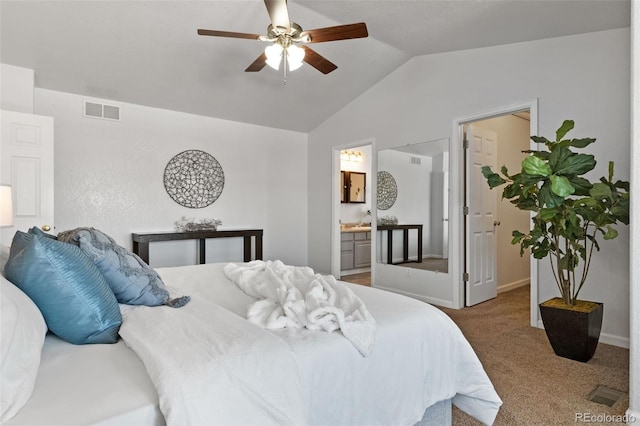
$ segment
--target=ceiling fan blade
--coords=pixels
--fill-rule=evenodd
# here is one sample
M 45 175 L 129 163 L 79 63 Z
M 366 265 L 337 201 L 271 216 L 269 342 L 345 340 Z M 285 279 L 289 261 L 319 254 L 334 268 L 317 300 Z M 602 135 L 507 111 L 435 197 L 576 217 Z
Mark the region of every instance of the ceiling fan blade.
M 267 60 L 265 53 L 263 52 L 256 60 L 245 69 L 245 72 L 257 72 L 263 69 L 266 65 L 266 58 Z
M 307 46 L 300 46 L 305 50 L 305 54 L 304 61 L 324 74 L 327 74 L 337 69 L 337 66 L 313 50 Z
M 300 36 L 309 35 L 310 39 L 309 43 L 315 43 L 339 40 L 360 38 L 364 38 L 368 36 L 367 28 L 365 23 L 357 23 L 353 24 L 349 24 L 304 31 Z
M 290 22 L 287 5 L 287 0 L 264 0 L 272 24 L 275 29 L 279 27 L 284 28 L 288 31 L 290 28 Z
M 242 33 L 226 31 L 209 30 L 203 29 L 198 29 L 197 32 L 199 35 L 212 36 L 224 37 L 237 38 L 250 39 L 259 40 L 260 35 L 256 34 Z

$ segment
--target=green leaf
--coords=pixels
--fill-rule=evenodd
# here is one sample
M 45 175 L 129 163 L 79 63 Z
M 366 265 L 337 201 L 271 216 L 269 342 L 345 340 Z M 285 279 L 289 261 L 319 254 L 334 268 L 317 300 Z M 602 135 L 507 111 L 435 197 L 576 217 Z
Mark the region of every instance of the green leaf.
M 525 236 L 526 235 L 516 230 L 515 229 L 512 233 L 513 238 L 511 242 L 513 245 L 520 243 L 520 242 Z
M 534 142 L 543 144 L 548 145 L 551 143 L 549 140 L 544 137 L 540 136 L 531 136 L 531 138 Z
M 621 181 L 619 180 L 614 183 L 614 187 L 620 189 L 624 190 L 629 193 L 630 185 L 628 181 Z
M 520 197 L 516 199 L 511 201 L 518 209 L 522 210 L 533 211 L 537 211 L 538 209 L 538 205 L 535 199 L 522 197 Z
M 628 203 L 622 204 L 612 207 L 611 212 L 615 219 L 626 225 L 630 224 L 629 223 L 629 207 Z
M 611 188 L 607 184 L 601 183 L 595 183 L 589 192 L 590 196 L 596 200 L 599 201 L 606 199 L 611 199 L 612 195 Z
M 550 181 L 546 181 L 539 190 L 538 195 L 539 204 L 541 207 L 545 206 L 549 208 L 557 207 L 563 204 L 564 198 L 560 197 L 552 192 L 551 187 Z
M 569 180 L 563 176 L 550 175 L 551 185 L 551 191 L 560 197 L 565 198 L 575 192 L 575 188 L 571 184 Z
M 489 166 L 482 166 L 481 171 L 484 177 L 486 178 L 490 188 L 494 188 L 503 184 L 507 182 L 507 181 L 497 174 L 493 172 Z
M 574 195 L 580 196 L 584 196 L 589 195 L 589 191 L 593 185 L 590 181 L 582 177 L 574 176 L 568 178 L 571 184 L 575 189 Z
M 567 174 L 562 172 L 562 168 L 567 168 L 570 160 L 569 160 L 571 156 L 576 155 L 571 150 L 566 147 L 557 146 L 554 150 L 550 155 L 549 160 L 549 164 L 552 169 L 553 173 L 558 174 Z
M 560 142 L 565 135 L 571 130 L 574 128 L 574 121 L 572 120 L 565 120 L 561 126 L 556 132 L 556 142 Z
M 532 175 L 525 173 L 521 173 L 512 177 L 515 182 L 520 185 L 527 186 L 536 186 L 537 188 L 538 183 L 542 181 L 546 181 L 546 177 L 538 175 Z
M 618 236 L 618 232 L 613 228 L 609 225 L 607 225 L 607 232 L 603 234 L 603 238 L 606 240 L 610 240 L 615 238 Z
M 583 148 L 596 141 L 596 139 L 594 138 L 584 138 L 580 139 L 573 139 L 569 142 L 570 146 L 571 146 L 578 148 Z
M 559 212 L 557 208 L 542 208 L 536 216 L 538 218 L 544 221 L 549 221 L 555 217 Z
M 522 168 L 524 172 L 530 175 L 545 176 L 549 176 L 551 173 L 551 168 L 548 163 L 541 159 L 537 157 L 532 155 L 525 158 L 522 162 Z
M 590 154 L 576 154 L 569 158 L 569 163 L 566 170 L 563 174 L 573 174 L 578 175 L 583 174 L 589 171 L 593 170 L 597 162 L 596 161 L 594 156 Z
M 513 198 L 522 194 L 522 191 L 520 186 L 512 183 L 506 186 L 503 191 L 502 197 L 509 200 Z
M 546 257 L 548 255 L 549 251 L 549 247 L 542 247 L 538 246 L 533 248 L 532 251 L 534 258 L 538 259 L 542 259 Z
M 552 152 L 549 162 L 554 174 L 558 175 L 573 176 L 583 174 L 591 170 L 595 167 L 596 163 L 594 156 L 589 154 L 577 154 L 564 147 L 560 147 Z

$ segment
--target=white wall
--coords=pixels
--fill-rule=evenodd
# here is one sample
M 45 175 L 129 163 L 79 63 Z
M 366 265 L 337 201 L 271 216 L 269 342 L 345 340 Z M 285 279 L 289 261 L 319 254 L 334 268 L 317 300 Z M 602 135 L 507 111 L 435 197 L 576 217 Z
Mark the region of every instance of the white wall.
M 0 108 L 6 110 L 34 114 L 34 71 L 30 69 L 15 66 L 6 64 L 0 64 Z
M 121 107 L 121 122 L 82 117 L 82 103 L 86 98 L 72 94 L 42 89 L 35 89 L 36 113 L 55 117 L 55 208 L 56 232 L 80 226 L 93 226 L 112 236 L 122 246 L 131 247 L 131 232 L 170 231 L 182 216 L 201 218 L 215 217 L 224 221 L 221 229 L 264 228 L 264 259 L 279 259 L 294 265 L 307 265 L 307 174 L 304 159 L 307 155 L 306 134 L 134 105 L 105 101 Z M 163 182 L 164 168 L 173 156 L 187 149 L 203 150 L 215 157 L 225 171 L 224 191 L 212 205 L 201 209 L 192 209 L 180 206 L 167 195 Z M 195 263 L 197 242 L 192 241 L 151 244 L 151 266 L 165 266 Z M 207 254 L 210 261 L 242 260 L 242 239 L 232 240 L 209 240 Z
M 629 28 L 538 41 L 417 57 L 412 59 L 315 129 L 309 135 L 309 199 L 309 239 L 309 263 L 319 271 L 330 270 L 330 210 L 331 148 L 349 141 L 376 138 L 376 150 L 396 146 L 398 140 L 428 140 L 444 138 L 458 139 L 453 124 L 457 118 L 474 116 L 501 108 L 538 99 L 540 135 L 553 135 L 564 119 L 575 119 L 574 137 L 596 137 L 599 141 L 588 149 L 602 159 L 593 176 L 607 174 L 607 160 L 615 160 L 617 178 L 629 179 Z M 619 239 L 605 242 L 593 262 L 588 286 L 581 293 L 582 297 L 605 302 L 603 341 L 628 342 L 629 330 L 629 229 L 622 226 Z M 451 224 L 452 262 L 450 274 L 430 274 L 426 270 L 422 275 L 407 277 L 401 273 L 404 268 L 385 271 L 375 271 L 374 275 L 399 289 L 444 304 L 459 306 L 460 300 L 458 293 L 462 276 L 459 260 L 462 256 L 461 231 L 461 181 L 455 177 L 461 172 L 461 148 L 452 146 L 452 206 Z M 557 290 L 546 261 L 539 264 L 539 301 L 556 296 Z
M 511 289 L 517 286 L 529 283 L 530 268 L 529 249 L 520 257 L 520 246 L 511 244 L 513 230 L 524 232 L 530 228 L 530 214 L 515 207 L 509 200 L 503 199 L 498 196 L 498 218 L 501 223 L 497 230 L 497 260 L 498 291 Z M 507 115 L 472 123 L 475 125 L 492 131 L 497 134 L 497 159 L 498 169 L 504 164 L 512 175 L 521 169 L 521 162 L 525 155 L 522 151 L 530 148 L 529 136 L 530 122 L 512 115 Z

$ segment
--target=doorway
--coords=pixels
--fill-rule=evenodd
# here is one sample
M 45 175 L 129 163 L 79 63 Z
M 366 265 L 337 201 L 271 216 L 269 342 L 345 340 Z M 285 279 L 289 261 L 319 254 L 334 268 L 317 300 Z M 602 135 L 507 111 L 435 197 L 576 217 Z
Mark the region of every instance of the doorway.
M 530 140 L 530 135 L 537 134 L 537 100 L 525 104 L 519 105 L 463 119 L 457 121 L 460 143 L 469 140 L 470 134 L 475 140 L 464 144 L 477 145 L 463 150 L 460 182 L 463 182 L 463 203 L 465 209 L 461 236 L 464 260 L 462 265 L 464 276 L 460 289 L 463 305 L 470 306 L 493 297 L 500 292 L 531 284 L 530 299 L 531 325 L 537 324 L 537 272 L 535 260 L 526 254 L 521 257 L 519 246 L 511 245 L 511 232 L 515 229 L 529 229 L 531 217 L 529 213 L 518 211 L 508 200 L 500 200 L 500 190 L 489 191 L 483 176 L 469 183 L 469 176 L 478 172 L 469 170 L 474 162 L 486 161 L 474 159 L 470 152 L 477 152 L 482 142 L 476 142 L 485 137 L 489 139 L 489 146 L 493 145 L 495 160 L 494 170 L 505 164 L 510 172 L 520 169 L 520 163 L 526 154 L 521 151 L 538 148 Z M 484 242 L 470 241 L 471 236 L 476 238 L 478 225 L 473 225 L 473 203 L 482 203 L 480 210 L 484 211 L 492 196 L 497 200 L 494 214 L 484 218 L 486 238 Z M 488 283 L 493 291 L 477 292 L 483 283 Z M 486 191 L 484 196 L 477 196 L 476 191 Z M 474 272 L 483 275 L 479 277 L 472 277 Z M 483 185 L 473 185 L 480 179 Z M 490 263 L 495 263 L 493 271 Z M 479 139 L 475 133 L 481 134 Z
M 333 178 L 332 215 L 333 219 L 331 272 L 336 278 L 354 282 L 365 285 L 370 285 L 372 280 L 371 273 L 371 267 L 373 248 L 373 238 L 372 219 L 374 214 L 376 194 L 375 189 L 376 180 L 373 172 L 375 165 L 372 141 L 362 141 L 348 145 L 334 147 L 333 158 Z

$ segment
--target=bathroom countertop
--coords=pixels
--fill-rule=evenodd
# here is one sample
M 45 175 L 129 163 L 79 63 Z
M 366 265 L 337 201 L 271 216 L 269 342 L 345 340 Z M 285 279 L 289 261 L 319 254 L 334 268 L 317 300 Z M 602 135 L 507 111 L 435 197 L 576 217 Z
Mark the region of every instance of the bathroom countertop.
M 369 225 L 363 224 L 365 225 L 342 225 L 341 228 L 341 232 L 345 233 L 346 232 L 370 232 L 371 230 L 371 226 Z

